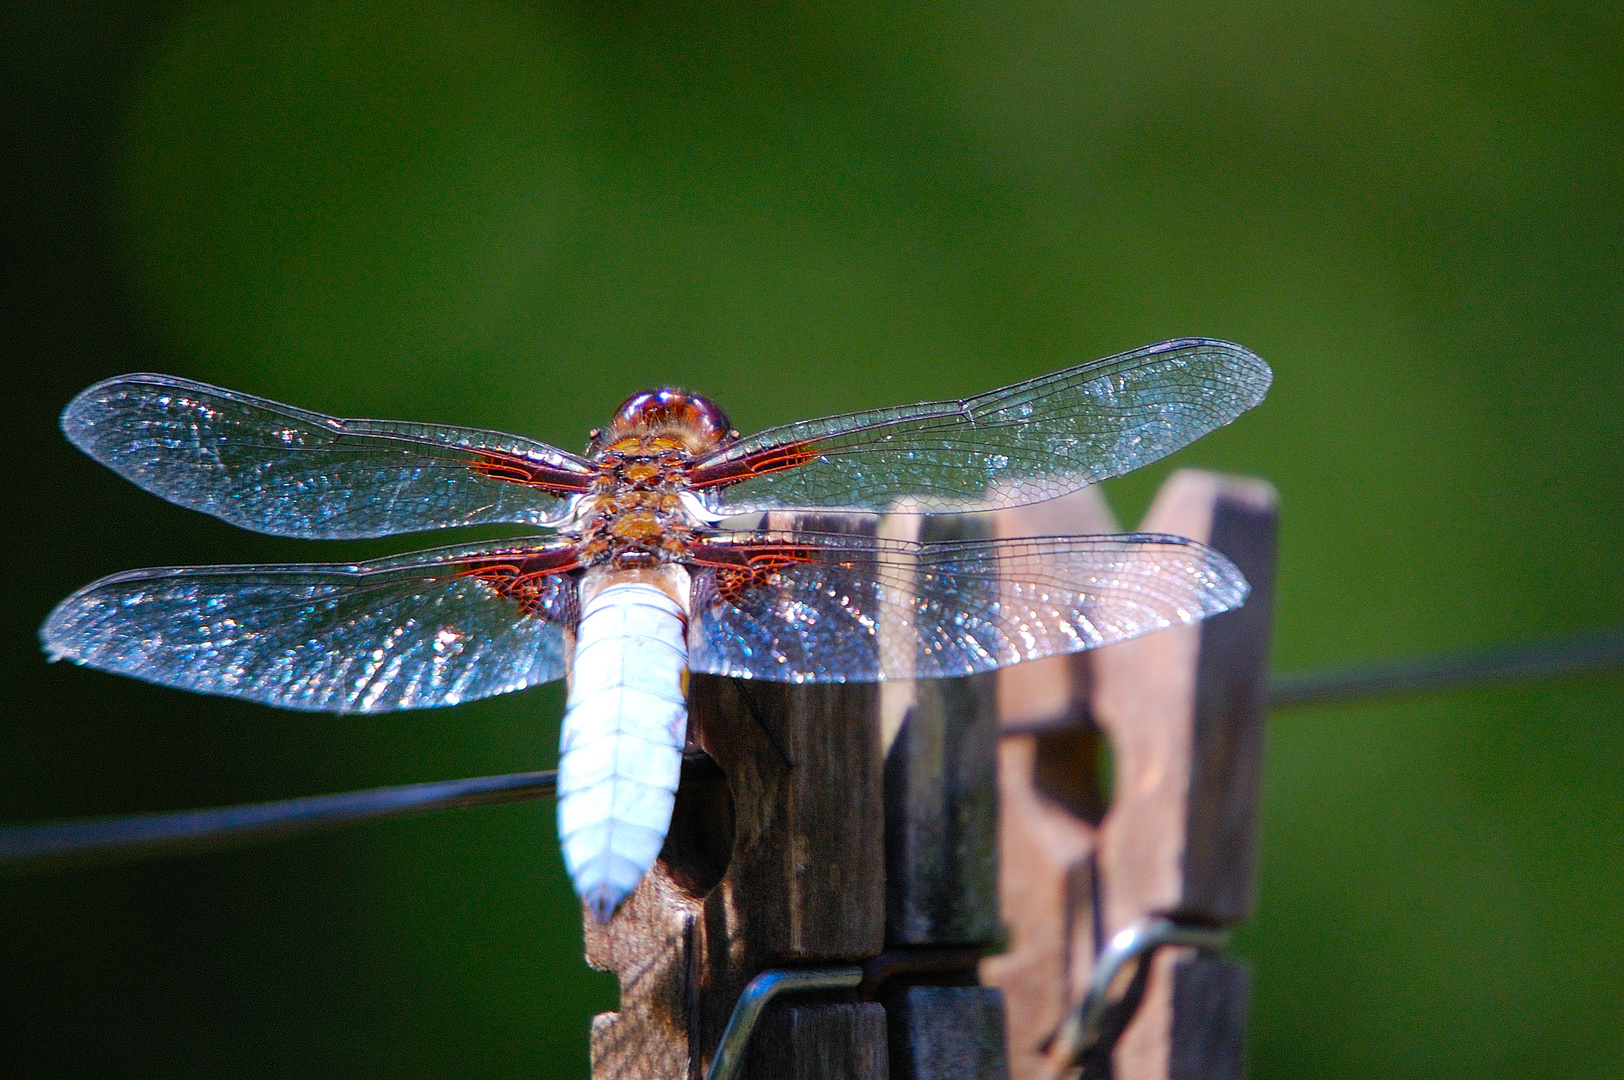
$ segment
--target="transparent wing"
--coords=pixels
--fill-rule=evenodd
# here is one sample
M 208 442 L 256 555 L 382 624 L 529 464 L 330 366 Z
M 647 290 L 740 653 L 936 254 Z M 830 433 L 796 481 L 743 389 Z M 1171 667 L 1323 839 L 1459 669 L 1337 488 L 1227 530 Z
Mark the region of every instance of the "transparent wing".
M 570 497 L 586 489 L 593 469 L 586 461 L 542 443 L 488 431 L 401 422 L 338 419 L 187 380 L 160 375 L 138 374 L 109 379 L 82 392 L 65 409 L 61 423 L 66 436 L 83 451 L 139 486 L 170 501 L 259 532 L 305 538 L 359 538 L 494 522 L 546 525 Z
M 839 534 L 743 533 L 704 541 L 693 548 L 699 574 L 690 633 L 690 667 L 697 672 L 798 682 L 843 682 L 960 676 L 1026 660 L 1092 648 L 1203 618 L 1242 605 L 1249 588 L 1239 571 L 1220 552 L 1185 538 L 1153 534 L 973 540 L 923 543 Z
M 770 429 L 731 444 L 696 463 L 689 476 L 714 511 L 731 515 L 773 509 L 887 510 L 906 497 L 922 512 L 1024 503 L 1052 498 L 1153 462 L 1230 421 L 1262 400 L 1271 382 L 1272 372 L 1260 358 L 1238 345 L 1207 339 L 1179 339 L 1099 360 L 960 401 L 938 402 L 842 415 Z
M 51 659 L 62 659 L 168 686 L 307 711 L 372 712 L 453 704 L 557 679 L 565 673 L 566 627 L 573 624 L 576 600 L 573 547 L 538 539 L 475 547 L 446 548 L 366 563 L 146 569 L 113 575 L 85 587 L 58 605 L 39 632 Z

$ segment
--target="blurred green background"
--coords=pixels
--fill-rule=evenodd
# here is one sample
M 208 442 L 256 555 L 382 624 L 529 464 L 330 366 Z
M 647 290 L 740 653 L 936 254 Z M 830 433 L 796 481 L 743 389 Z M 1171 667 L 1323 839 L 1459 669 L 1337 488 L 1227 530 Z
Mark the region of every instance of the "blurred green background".
M 93 380 L 126 370 L 168 370 L 326 411 L 495 426 L 573 447 L 631 390 L 673 382 L 717 397 L 744 430 L 826 412 L 963 394 L 1174 335 L 1213 334 L 1248 344 L 1275 365 L 1276 389 L 1255 414 L 1108 492 L 1130 524 L 1170 466 L 1195 463 L 1270 477 L 1285 499 L 1275 664 L 1282 672 L 1614 624 L 1624 608 L 1624 17 L 1618 4 L 645 3 L 11 3 L 3 10 L 4 248 L 8 587 L 0 627 L 5 696 L 0 815 L 7 820 L 183 807 L 550 766 L 562 698 L 554 688 L 440 712 L 348 719 L 278 713 L 43 663 L 33 634 L 54 602 L 95 576 L 138 565 L 334 557 L 357 548 L 257 538 L 143 495 L 70 449 L 54 424 L 65 400 Z M 1624 697 L 1616 675 L 1544 685 L 1278 714 L 1268 744 L 1260 909 L 1238 945 L 1256 971 L 1248 1057 L 1253 1078 L 1624 1075 Z M 12 1076 L 585 1076 L 588 1016 L 614 1005 L 613 980 L 587 971 L 547 804 L 459 812 L 212 856 L 0 881 L 0 1045 Z

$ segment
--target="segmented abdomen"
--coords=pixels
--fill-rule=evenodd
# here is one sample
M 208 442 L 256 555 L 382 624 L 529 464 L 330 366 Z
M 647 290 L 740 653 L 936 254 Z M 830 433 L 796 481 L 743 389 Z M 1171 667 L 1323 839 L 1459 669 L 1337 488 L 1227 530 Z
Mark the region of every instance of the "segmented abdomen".
M 633 890 L 657 857 L 668 830 L 688 721 L 683 684 L 687 663 L 684 609 L 666 593 L 648 584 L 630 583 L 607 586 L 582 608 L 568 702 L 562 728 L 558 782 L 558 823 L 566 867 L 579 895 L 597 920 L 606 922 L 622 899 Z

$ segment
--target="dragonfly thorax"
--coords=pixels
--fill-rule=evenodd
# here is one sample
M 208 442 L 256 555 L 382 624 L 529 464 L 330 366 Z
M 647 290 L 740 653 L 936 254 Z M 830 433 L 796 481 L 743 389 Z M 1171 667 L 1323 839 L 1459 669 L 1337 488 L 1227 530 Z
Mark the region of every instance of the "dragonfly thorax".
M 686 487 L 680 467 L 665 470 L 655 482 L 626 480 L 623 476 L 615 476 L 613 485 L 588 497 L 583 504 L 580 562 L 587 566 L 607 564 L 619 568 L 641 568 L 680 561 L 686 556 L 688 542 L 699 523 L 689 511 L 679 493 Z
M 705 398 L 668 388 L 634 395 L 617 410 L 608 428 L 593 432 L 589 455 L 598 472 L 581 507 L 582 537 L 581 561 L 586 566 L 605 565 L 628 569 L 681 561 L 687 553 L 687 544 L 699 522 L 681 497 L 689 490 L 688 469 L 697 456 L 738 437 L 720 408 Z

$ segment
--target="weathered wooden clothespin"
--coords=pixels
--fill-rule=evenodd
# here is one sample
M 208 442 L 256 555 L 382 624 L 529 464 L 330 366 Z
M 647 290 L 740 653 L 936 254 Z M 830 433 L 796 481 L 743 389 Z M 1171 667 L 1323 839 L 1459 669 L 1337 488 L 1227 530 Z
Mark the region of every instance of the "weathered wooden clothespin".
M 1252 904 L 1258 782 L 1260 773 L 1273 581 L 1276 496 L 1263 482 L 1181 470 L 1165 483 L 1140 528 L 1199 539 L 1229 556 L 1249 579 L 1253 592 L 1243 608 L 1190 627 L 1175 628 L 1088 653 L 1019 665 L 1000 671 L 1001 902 L 1010 937 L 1008 952 L 983 961 L 982 978 L 1006 993 L 1012 1080 L 1045 1080 L 1063 1073 L 1055 1033 L 1088 990 L 1101 949 L 1114 935 L 1148 916 L 1163 915 L 1191 925 L 1230 926 L 1246 918 Z M 1245 969 L 1225 956 L 1183 949 L 1163 949 L 1151 965 L 1139 1005 L 1108 1058 L 1090 1063 L 1093 1076 L 1110 1071 L 1120 1080 L 1226 1080 L 1240 1075 L 1248 980 Z M 998 529 L 1005 536 L 1118 531 L 1103 498 L 1092 488 L 1072 496 L 999 514 Z

